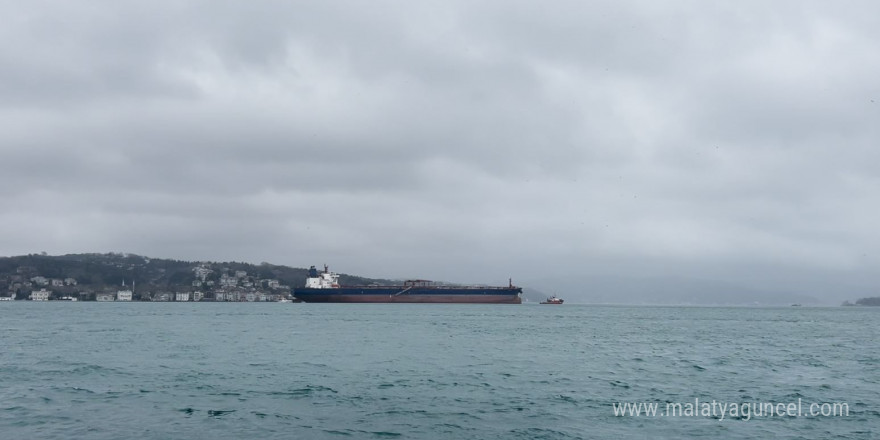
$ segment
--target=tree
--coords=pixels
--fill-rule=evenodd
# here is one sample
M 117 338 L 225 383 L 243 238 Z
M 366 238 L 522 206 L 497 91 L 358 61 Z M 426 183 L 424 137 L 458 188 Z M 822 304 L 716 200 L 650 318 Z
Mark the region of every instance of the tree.
M 862 306 L 880 306 L 880 297 L 869 297 L 867 298 L 862 298 L 856 301 L 856 304 Z

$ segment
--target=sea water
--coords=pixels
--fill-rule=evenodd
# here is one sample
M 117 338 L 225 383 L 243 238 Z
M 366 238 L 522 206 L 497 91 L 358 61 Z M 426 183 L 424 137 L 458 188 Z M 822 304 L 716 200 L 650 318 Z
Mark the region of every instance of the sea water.
M 725 308 L 514 305 L 232 303 L 76 303 L 0 302 L 0 439 L 250 439 L 412 438 L 416 439 L 719 438 L 880 438 L 880 309 L 848 307 Z M 783 414 L 731 413 L 731 405 L 783 405 Z M 657 415 L 615 414 L 622 404 L 659 404 Z M 828 409 L 829 416 L 802 414 L 813 404 Z M 846 405 L 847 415 L 831 415 L 831 404 Z M 801 414 L 786 412 L 794 404 L 800 405 Z M 661 414 L 670 404 L 679 414 Z

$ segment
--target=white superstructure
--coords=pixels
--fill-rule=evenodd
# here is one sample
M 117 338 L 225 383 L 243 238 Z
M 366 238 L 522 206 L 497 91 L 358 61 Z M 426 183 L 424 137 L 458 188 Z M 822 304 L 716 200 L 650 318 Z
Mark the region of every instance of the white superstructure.
M 338 281 L 339 275 L 329 271 L 328 266 L 325 264 L 323 272 L 319 273 L 318 272 L 314 265 L 309 268 L 309 277 L 306 279 L 305 288 L 317 288 L 321 289 L 332 288 L 338 288 L 339 286 Z

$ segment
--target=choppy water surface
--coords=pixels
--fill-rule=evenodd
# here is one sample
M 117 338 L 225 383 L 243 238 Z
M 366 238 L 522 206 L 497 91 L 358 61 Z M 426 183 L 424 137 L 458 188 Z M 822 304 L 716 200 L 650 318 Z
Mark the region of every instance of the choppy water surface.
M 3 438 L 88 439 L 375 438 L 549 438 L 880 438 L 880 308 L 722 308 L 469 305 L 117 303 L 20 302 L 0 303 L 0 432 Z M 737 418 L 693 417 L 615 417 L 612 405 L 617 402 L 691 402 L 695 400 L 726 402 L 847 402 L 850 416 Z

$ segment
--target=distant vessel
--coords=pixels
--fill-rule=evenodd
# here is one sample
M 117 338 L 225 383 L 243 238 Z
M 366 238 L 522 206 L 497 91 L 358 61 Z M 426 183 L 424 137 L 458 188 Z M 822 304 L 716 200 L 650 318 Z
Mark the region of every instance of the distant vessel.
M 539 304 L 558 304 L 560 305 L 564 303 L 564 299 L 558 298 L 554 295 L 554 296 L 548 298 L 544 301 Z
M 311 266 L 304 287 L 291 289 L 295 298 L 307 303 L 316 302 L 351 303 L 480 303 L 521 304 L 522 288 L 514 286 L 509 280 L 509 286 L 503 287 L 471 286 L 452 286 L 439 284 L 426 280 L 409 280 L 400 285 L 363 285 L 341 286 L 338 281 L 339 275 L 330 271 L 325 264 L 324 271 L 319 273 L 315 266 Z

